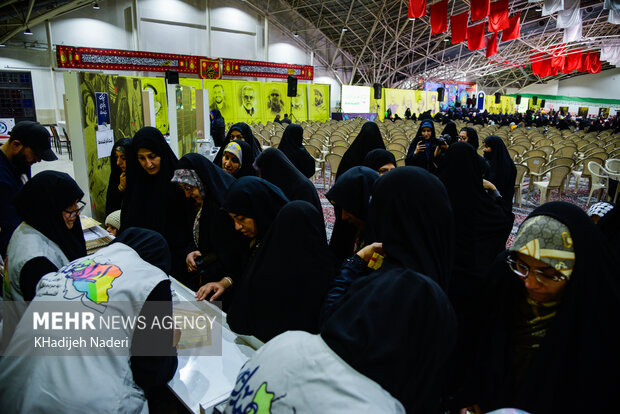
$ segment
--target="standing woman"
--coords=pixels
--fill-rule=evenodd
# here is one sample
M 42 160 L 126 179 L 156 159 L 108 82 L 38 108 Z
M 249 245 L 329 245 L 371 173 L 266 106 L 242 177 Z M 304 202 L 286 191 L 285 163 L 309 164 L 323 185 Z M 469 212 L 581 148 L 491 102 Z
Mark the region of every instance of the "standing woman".
M 489 161 L 490 169 L 488 180 L 495 185 L 502 197 L 502 205 L 506 211 L 512 212 L 512 203 L 514 195 L 514 187 L 516 179 L 516 168 L 512 159 L 503 141 L 499 136 L 491 135 L 484 140 L 484 158 Z
M 303 200 L 309 202 L 320 212 L 323 217 L 320 199 L 313 183 L 300 172 L 285 155 L 281 150 L 272 147 L 267 149 L 261 153 L 254 163 L 259 176 L 280 188 L 290 201 L 299 200 Z
M 254 171 L 253 167 L 254 157 L 250 146 L 242 140 L 233 140 L 226 145 L 223 152 L 221 168 L 235 178 L 239 178 L 250 175 L 254 175 Z
M 42 276 L 50 272 L 54 272 L 71 261 L 86 255 L 86 247 L 79 216 L 85 204 L 81 200 L 84 194 L 77 184 L 68 174 L 55 171 L 42 171 L 27 182 L 14 199 L 14 204 L 19 215 L 23 221 L 12 235 L 7 251 L 7 262 L 6 269 L 9 278 L 5 280 L 4 299 L 16 301 L 24 300 L 29 301 L 34 297 L 36 286 Z
M 126 181 L 126 160 L 131 144 L 131 139 L 127 138 L 122 138 L 116 142 L 110 156 L 110 164 L 111 170 L 106 198 L 106 207 L 105 212 L 107 216 L 114 211 L 121 209 L 123 199 L 126 189 L 127 184 Z
M 234 140 L 241 140 L 246 142 L 250 147 L 252 151 L 252 156 L 254 160 L 262 151 L 262 148 L 260 143 L 253 134 L 250 126 L 245 123 L 241 122 L 233 125 L 229 130 L 227 136 L 215 157 L 213 161 L 215 165 L 222 167 L 222 160 L 225 147 L 230 142 Z
M 255 336 L 265 343 L 280 333 L 291 330 L 301 330 L 312 333 L 318 333 L 320 307 L 333 277 L 332 262 L 329 254 L 322 217 L 318 210 L 307 202 L 297 200 L 283 206 L 263 237 L 244 274 L 234 293 L 234 298 L 227 320 L 231 328 L 238 333 Z M 225 207 L 230 211 L 235 211 L 235 205 L 228 199 Z
M 362 165 L 364 159 L 369 152 L 376 148 L 385 149 L 385 145 L 383 141 L 381 133 L 376 123 L 369 121 L 363 125 L 358 135 L 344 154 L 338 168 L 336 176 L 336 180 L 347 171 L 353 167 Z
M 303 145 L 303 128 L 297 124 L 290 124 L 284 131 L 282 138 L 278 147 L 292 163 L 305 177 L 310 178 L 315 174 L 315 160 L 308 152 Z
M 211 136 L 214 142 L 214 146 L 220 147 L 224 144 L 226 132 L 225 129 L 226 128 L 225 121 L 219 109 L 215 108 L 210 112 L 211 120 Z
M 327 192 L 326 197 L 334 207 L 336 219 L 330 242 L 330 246 L 338 268 L 342 261 L 364 246 L 366 239 L 365 234 L 367 213 L 373 185 L 380 176 L 377 172 L 366 167 L 358 166 L 349 170 L 337 180 L 331 189 Z
M 206 283 L 211 282 L 222 281 L 226 277 L 237 279 L 242 270 L 245 263 L 239 259 L 240 253 L 248 249 L 248 243 L 239 233 L 235 231 L 232 219 L 221 207 L 229 189 L 235 181 L 235 178 L 218 167 L 201 155 L 192 153 L 184 155 L 179 162 L 172 181 L 182 188 L 186 197 L 193 200 L 198 210 L 194 220 L 191 240 L 185 261 L 189 272 L 197 272 L 197 276 L 189 279 L 187 285 L 194 290 Z
M 421 124 L 414 139 L 409 147 L 405 162 L 407 166 L 417 166 L 423 168 L 432 173 L 436 173 L 438 166 L 438 160 L 441 150 L 447 148 L 442 148 L 437 141 L 436 136 L 434 123 L 429 119 L 425 119 Z
M 221 208 L 232 218 L 234 229 L 242 234 L 249 242 L 249 250 L 245 256 L 242 251 L 239 260 L 245 263 L 252 257 L 281 208 L 289 201 L 279 188 L 265 180 L 260 178 L 247 176 L 235 181 L 229 188 Z M 208 283 L 200 288 L 196 295 L 198 300 L 203 300 L 212 292 L 211 301 L 215 300 L 237 281 L 229 277 L 219 282 Z
M 185 261 L 187 241 L 186 234 L 189 234 L 189 223 L 188 218 L 189 204 L 186 200 L 181 189 L 175 184 L 171 182 L 178 161 L 168 144 L 159 130 L 153 127 L 144 127 L 137 132 L 132 141 L 132 154 L 127 160 L 127 182 L 128 186 L 121 211 L 121 231 L 130 227 L 138 227 L 158 231 L 166 240 L 171 250 L 173 276 L 182 277 L 185 270 Z

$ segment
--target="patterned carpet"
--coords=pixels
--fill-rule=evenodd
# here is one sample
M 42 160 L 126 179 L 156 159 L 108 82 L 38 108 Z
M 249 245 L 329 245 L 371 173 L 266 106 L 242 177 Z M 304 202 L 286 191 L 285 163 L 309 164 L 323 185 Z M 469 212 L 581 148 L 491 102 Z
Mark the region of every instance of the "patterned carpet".
M 515 215 L 515 220 L 512 232 L 507 242 L 507 248 L 511 245 L 517 230 L 521 224 L 525 219 L 535 208 L 539 206 L 540 194 L 539 190 L 534 190 L 528 199 L 528 179 L 526 178 L 522 188 L 522 206 L 513 205 L 513 212 Z M 574 178 L 571 177 L 568 190 L 558 198 L 558 190 L 552 190 L 547 196 L 547 201 L 555 201 L 559 200 L 568 202 L 576 205 L 585 210 L 587 210 L 586 204 L 589 192 L 586 180 L 582 180 L 577 192 L 575 194 L 575 185 Z M 325 218 L 328 240 L 331 236 L 335 219 L 333 207 L 325 197 L 327 191 L 329 186 L 329 168 L 327 168 L 325 184 L 320 174 L 314 177 L 314 183 L 320 197 L 323 209 L 323 213 Z M 595 192 L 591 200 L 589 205 L 597 201 L 598 192 Z

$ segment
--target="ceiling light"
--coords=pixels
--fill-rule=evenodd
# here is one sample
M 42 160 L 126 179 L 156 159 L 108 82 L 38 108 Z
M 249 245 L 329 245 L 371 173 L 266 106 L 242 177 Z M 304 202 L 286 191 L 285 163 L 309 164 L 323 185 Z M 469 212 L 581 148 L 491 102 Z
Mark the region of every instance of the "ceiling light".
M 31 31 L 28 26 L 23 33 L 25 35 L 33 35 L 32 31 Z
M 414 18 L 408 18 L 408 20 L 413 21 L 416 19 Z
M 342 28 L 342 32 L 344 33 L 345 32 L 349 30 L 346 28 Z
M 542 8 L 536 8 L 535 11 L 538 12 L 542 12 Z
M 93 5 L 93 9 L 97 10 L 101 9 L 100 8 L 98 4 L 98 2 L 95 2 Z
M 449 37 L 446 37 L 442 40 L 445 42 L 449 42 L 450 41 Z
M 299 37 L 299 33 L 297 32 L 295 32 L 294 35 L 295 38 Z
M 1 45 L 0 43 L 0 47 L 5 47 L 6 45 L 2 43 Z

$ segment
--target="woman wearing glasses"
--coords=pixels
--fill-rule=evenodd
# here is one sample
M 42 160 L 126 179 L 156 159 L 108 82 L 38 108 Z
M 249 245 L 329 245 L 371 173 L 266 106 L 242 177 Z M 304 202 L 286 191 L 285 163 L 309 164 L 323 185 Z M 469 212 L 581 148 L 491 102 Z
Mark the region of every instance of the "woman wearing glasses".
M 17 212 L 23 221 L 12 235 L 7 252 L 7 262 L 8 278 L 5 282 L 4 299 L 14 301 L 31 300 L 34 296 L 36 286 L 42 276 L 50 272 L 54 272 L 71 261 L 87 254 L 79 215 L 85 204 L 81 200 L 83 193 L 77 184 L 68 174 L 55 171 L 43 171 L 32 178 L 20 191 L 16 196 L 14 202 Z
M 620 323 L 620 280 L 618 276 L 618 263 L 599 231 L 581 209 L 568 203 L 555 202 L 544 205 L 535 210 L 522 225 L 510 250 L 500 256 L 490 273 L 498 285 L 488 299 L 488 330 L 479 343 L 479 364 L 470 371 L 476 376 L 468 384 L 478 384 L 468 395 L 470 402 L 477 402 L 484 412 L 503 407 L 514 407 L 534 413 L 551 413 L 612 412 L 617 404 L 617 391 L 620 387 L 620 355 L 617 351 L 617 327 Z

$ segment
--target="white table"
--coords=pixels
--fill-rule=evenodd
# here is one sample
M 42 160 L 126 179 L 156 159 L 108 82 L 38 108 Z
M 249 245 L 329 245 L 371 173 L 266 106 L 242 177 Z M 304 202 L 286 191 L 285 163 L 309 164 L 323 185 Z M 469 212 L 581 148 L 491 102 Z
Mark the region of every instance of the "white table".
M 237 376 L 241 367 L 256 351 L 263 343 L 255 338 L 238 335 L 232 332 L 226 323 L 218 318 L 215 323 L 221 323 L 223 340 L 221 356 L 178 356 L 178 367 L 174 377 L 168 384 L 170 389 L 191 412 L 196 414 L 213 412 L 213 408 L 228 398 L 235 385 Z M 171 277 L 174 302 L 185 301 L 195 302 L 199 308 L 204 307 L 205 313 L 212 313 L 214 306 L 207 301 L 196 302 L 192 291 Z

